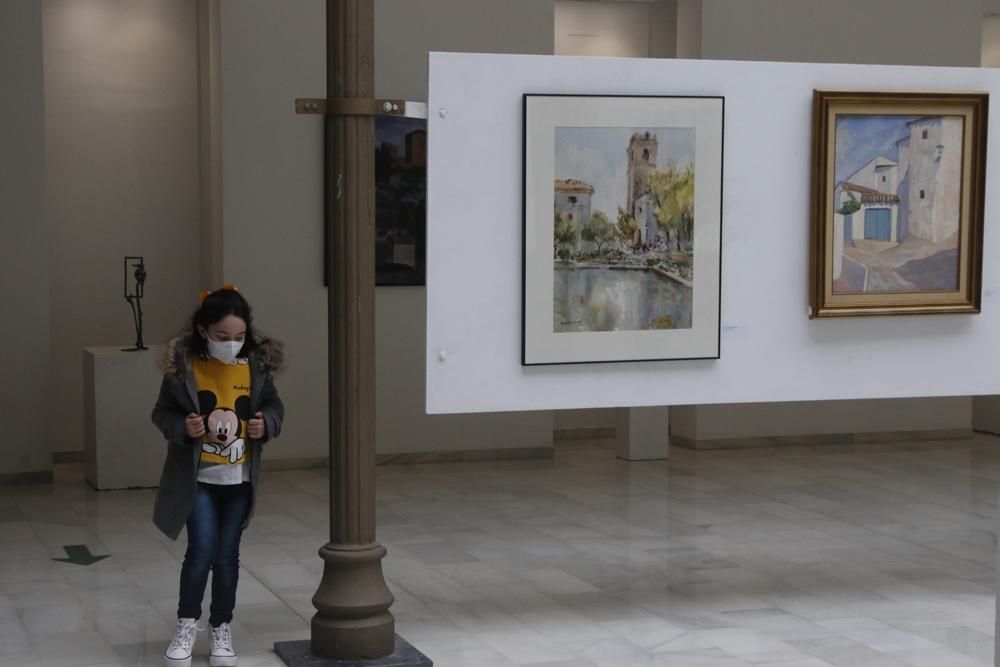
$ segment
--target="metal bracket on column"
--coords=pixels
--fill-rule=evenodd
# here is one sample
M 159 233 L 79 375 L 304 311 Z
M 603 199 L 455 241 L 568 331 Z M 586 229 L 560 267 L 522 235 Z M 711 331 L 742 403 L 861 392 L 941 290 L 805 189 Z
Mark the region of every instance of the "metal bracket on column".
M 427 119 L 427 103 L 415 102 L 395 99 L 355 98 L 337 98 L 328 100 L 320 98 L 296 98 L 295 103 L 297 114 L 305 114 L 343 116 L 394 116 Z

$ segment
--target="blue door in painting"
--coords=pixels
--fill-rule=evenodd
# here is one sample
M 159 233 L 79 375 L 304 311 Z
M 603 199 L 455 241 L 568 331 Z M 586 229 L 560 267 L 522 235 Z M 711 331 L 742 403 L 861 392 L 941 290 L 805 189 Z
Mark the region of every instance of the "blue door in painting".
M 865 229 L 864 238 L 870 240 L 891 241 L 891 210 L 887 208 L 878 208 L 865 210 Z

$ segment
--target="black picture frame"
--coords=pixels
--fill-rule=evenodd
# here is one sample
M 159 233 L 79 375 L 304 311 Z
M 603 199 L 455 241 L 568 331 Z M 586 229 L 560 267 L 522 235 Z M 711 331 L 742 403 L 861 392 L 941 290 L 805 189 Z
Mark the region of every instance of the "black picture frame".
M 521 364 L 527 366 L 720 359 L 721 355 L 722 252 L 722 216 L 725 131 L 725 98 L 721 96 L 699 95 L 622 95 L 525 93 L 522 104 L 522 313 Z M 571 128 L 582 130 L 668 129 L 677 127 L 668 107 L 688 104 L 708 104 L 718 123 L 709 129 L 694 126 L 694 132 L 711 132 L 715 137 L 717 169 L 709 164 L 697 166 L 698 183 L 711 181 L 717 195 L 705 200 L 698 199 L 700 208 L 712 209 L 702 224 L 714 227 L 714 252 L 704 253 L 717 257 L 717 265 L 709 269 L 710 298 L 699 301 L 703 310 L 714 310 L 713 316 L 697 327 L 700 333 L 711 338 L 711 345 L 702 344 L 696 352 L 688 353 L 671 343 L 668 328 L 627 330 L 624 336 L 616 336 L 621 331 L 611 330 L 544 331 L 545 307 L 550 327 L 559 326 L 553 313 L 558 308 L 554 297 L 547 305 L 538 302 L 537 292 L 545 292 L 544 281 L 553 281 L 551 272 L 546 279 L 540 248 L 549 247 L 549 271 L 561 269 L 554 229 L 560 218 L 559 197 L 560 180 L 566 188 L 579 187 L 582 194 L 596 191 L 585 182 L 570 183 L 567 174 L 555 174 L 555 157 L 548 163 L 537 151 L 540 145 L 557 145 L 550 133 L 559 128 L 559 113 L 540 112 L 540 105 L 550 102 L 568 109 L 567 103 L 573 104 L 571 113 L 565 114 Z M 664 101 L 663 123 L 614 123 L 598 108 L 603 100 L 616 100 L 613 104 L 603 106 L 627 110 L 633 107 L 650 107 Z M 622 258 L 604 262 L 607 269 L 641 269 L 643 274 L 652 271 L 666 274 L 669 260 L 665 259 L 647 269 L 630 263 L 639 253 L 623 246 L 636 240 L 622 242 Z M 568 346 L 580 346 L 579 354 L 548 354 L 540 349 L 553 350 L 553 341 L 565 334 Z M 639 340 L 642 353 L 633 355 L 622 349 L 615 350 L 615 337 L 627 344 Z M 539 339 L 553 337 L 544 345 L 532 350 L 532 336 L 537 334 Z M 532 118 L 533 109 L 546 117 L 544 130 Z M 692 214 L 690 223 L 692 240 L 699 220 Z M 619 212 L 634 205 L 635 199 L 630 191 L 631 202 L 627 200 Z M 546 214 L 543 203 L 546 196 L 552 209 Z M 647 245 L 641 245 L 645 254 L 654 255 Z M 544 215 L 548 215 L 548 232 L 544 231 Z M 683 276 L 673 275 L 682 289 Z M 594 107 L 594 115 L 588 117 L 587 106 Z M 647 341 L 662 337 L 663 345 Z M 693 269 L 688 284 L 693 291 Z M 578 263 L 574 268 L 592 268 Z M 629 211 L 625 217 L 634 217 L 634 211 Z M 548 179 L 548 194 L 543 182 Z M 630 146 L 623 146 L 626 155 Z M 678 240 L 678 252 L 683 251 Z M 699 277 L 707 274 L 699 270 Z M 636 115 L 628 112 L 623 117 Z M 582 228 L 586 223 L 576 222 Z

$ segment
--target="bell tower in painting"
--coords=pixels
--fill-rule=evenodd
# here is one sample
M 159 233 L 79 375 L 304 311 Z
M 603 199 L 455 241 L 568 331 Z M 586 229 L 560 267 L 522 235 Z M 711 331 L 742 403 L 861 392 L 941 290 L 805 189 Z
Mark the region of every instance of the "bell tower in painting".
M 650 170 L 655 169 L 657 160 L 658 142 L 656 135 L 647 131 L 634 133 L 631 137 L 627 151 L 628 159 L 628 176 L 627 213 L 634 218 L 636 217 L 636 202 L 647 190 L 645 179 Z

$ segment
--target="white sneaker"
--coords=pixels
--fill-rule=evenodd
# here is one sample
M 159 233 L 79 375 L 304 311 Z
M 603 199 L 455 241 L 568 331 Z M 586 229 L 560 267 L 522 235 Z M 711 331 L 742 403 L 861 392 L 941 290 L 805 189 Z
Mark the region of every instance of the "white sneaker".
M 177 621 L 175 634 L 165 653 L 165 661 L 168 667 L 190 667 L 194 644 L 198 628 L 196 619 L 190 618 L 182 618 Z
M 231 627 L 229 623 L 223 623 L 217 628 L 211 626 L 212 646 L 210 657 L 210 663 L 211 667 L 235 667 L 237 664 L 237 657 L 232 644 L 232 640 Z

